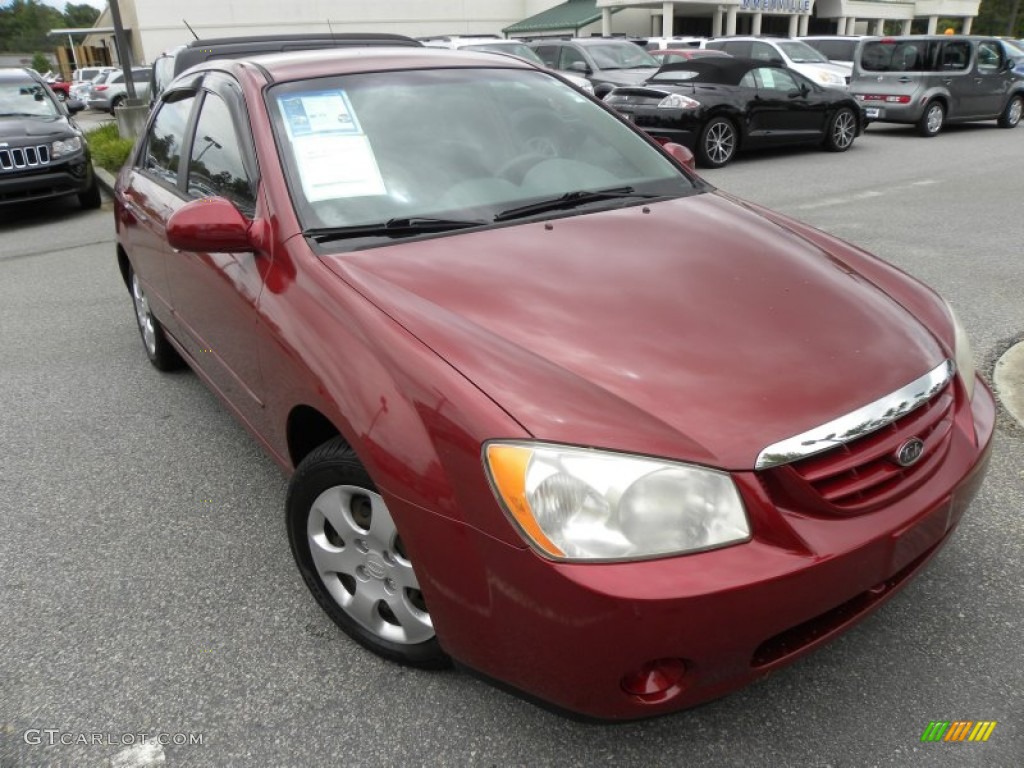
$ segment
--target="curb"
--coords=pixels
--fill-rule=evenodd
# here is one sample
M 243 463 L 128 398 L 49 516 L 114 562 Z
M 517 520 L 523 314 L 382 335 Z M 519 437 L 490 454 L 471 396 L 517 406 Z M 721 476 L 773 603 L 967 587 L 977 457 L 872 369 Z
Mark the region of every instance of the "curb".
M 115 177 L 108 171 L 98 166 L 94 165 L 94 174 L 99 185 L 108 196 L 112 198 L 115 184 Z
M 993 384 L 1004 407 L 1017 422 L 1024 427 L 1024 341 L 1013 346 L 1002 355 L 996 363 L 993 372 Z

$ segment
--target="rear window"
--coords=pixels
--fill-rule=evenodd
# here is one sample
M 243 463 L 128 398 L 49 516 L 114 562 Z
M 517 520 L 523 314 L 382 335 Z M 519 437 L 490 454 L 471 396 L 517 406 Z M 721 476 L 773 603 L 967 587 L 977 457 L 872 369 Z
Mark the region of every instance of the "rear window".
M 883 40 L 866 42 L 861 52 L 860 65 L 862 70 L 870 72 L 906 72 L 935 71 L 936 61 L 939 42 L 932 40 Z
M 805 40 L 806 43 L 820 52 L 829 60 L 850 62 L 854 60 L 854 53 L 856 46 L 856 40 Z

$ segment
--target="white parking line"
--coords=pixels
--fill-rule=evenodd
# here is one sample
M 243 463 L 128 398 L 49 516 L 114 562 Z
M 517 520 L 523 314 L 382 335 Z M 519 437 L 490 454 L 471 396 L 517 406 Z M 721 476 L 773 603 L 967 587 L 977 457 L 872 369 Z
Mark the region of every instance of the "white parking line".
M 138 744 L 123 750 L 111 759 L 111 768 L 150 768 L 165 765 L 165 754 L 159 743 L 151 741 Z
M 864 200 L 887 195 L 896 192 L 906 191 L 915 187 L 925 186 L 937 183 L 937 180 L 929 179 L 924 179 L 907 184 L 888 187 L 882 190 L 869 190 L 839 197 L 827 198 L 798 206 L 798 210 L 811 210 L 834 206 L 846 205 L 856 201 Z

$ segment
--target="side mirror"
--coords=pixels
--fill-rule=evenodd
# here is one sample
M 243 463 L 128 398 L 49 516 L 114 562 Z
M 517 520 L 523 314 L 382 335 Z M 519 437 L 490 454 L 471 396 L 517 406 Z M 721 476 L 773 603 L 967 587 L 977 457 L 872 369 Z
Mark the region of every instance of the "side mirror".
M 569 71 L 576 72 L 583 74 L 591 74 L 591 69 L 585 62 L 577 61 L 569 64 Z
M 691 150 L 684 146 L 673 142 L 669 142 L 663 145 L 663 148 L 671 157 L 691 171 L 695 171 L 695 160 L 694 155 Z
M 1003 63 L 1001 69 L 1002 72 L 1008 72 L 1013 71 L 1016 67 L 1017 62 L 1013 59 L 1007 58 Z
M 255 250 L 250 234 L 250 223 L 231 202 L 222 197 L 208 197 L 189 202 L 171 215 L 166 226 L 167 242 L 175 249 L 193 252 L 247 252 Z

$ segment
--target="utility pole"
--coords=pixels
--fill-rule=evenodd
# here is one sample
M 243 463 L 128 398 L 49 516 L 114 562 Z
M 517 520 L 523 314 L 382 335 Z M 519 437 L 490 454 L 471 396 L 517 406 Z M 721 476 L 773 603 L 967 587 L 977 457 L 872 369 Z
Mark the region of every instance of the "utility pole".
M 133 104 L 137 101 L 137 97 L 131 72 L 132 66 L 131 53 L 124 32 L 118 0 L 108 0 L 115 32 L 115 42 L 119 59 L 123 70 L 127 96 L 129 103 Z

